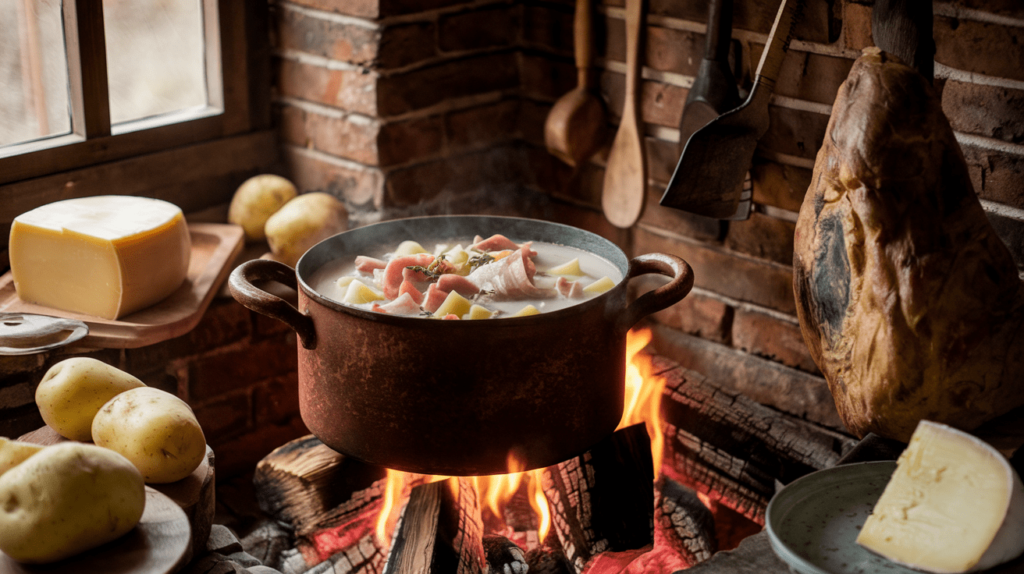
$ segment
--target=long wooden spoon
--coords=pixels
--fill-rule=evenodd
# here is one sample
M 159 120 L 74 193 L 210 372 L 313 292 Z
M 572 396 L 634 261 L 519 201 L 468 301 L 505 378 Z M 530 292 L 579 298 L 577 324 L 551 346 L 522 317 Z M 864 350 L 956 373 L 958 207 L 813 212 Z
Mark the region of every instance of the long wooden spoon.
M 621 228 L 631 227 L 638 219 L 643 210 L 646 194 L 647 174 L 644 144 L 640 130 L 640 117 L 637 102 L 640 92 L 641 69 L 639 59 L 642 32 L 644 0 L 626 0 L 625 13 L 626 39 L 626 75 L 625 100 L 621 122 L 607 160 L 602 199 L 602 205 L 605 216 L 614 225 Z
M 591 0 L 577 0 L 574 24 L 574 46 L 578 80 L 577 87 L 561 97 L 552 108 L 546 120 L 544 131 L 545 144 L 549 152 L 568 164 L 575 167 L 594 154 L 605 141 L 607 130 L 605 107 L 596 87 L 596 76 L 593 72 L 593 36 Z

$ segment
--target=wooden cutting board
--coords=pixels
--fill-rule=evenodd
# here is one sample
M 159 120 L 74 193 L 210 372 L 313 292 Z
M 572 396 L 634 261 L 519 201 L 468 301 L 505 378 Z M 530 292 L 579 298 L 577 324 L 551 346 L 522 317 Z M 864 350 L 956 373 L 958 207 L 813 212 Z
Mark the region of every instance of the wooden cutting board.
M 91 348 L 136 348 L 153 344 L 185 334 L 194 328 L 231 270 L 230 266 L 242 248 L 244 231 L 240 226 L 227 224 L 188 224 L 192 245 L 191 258 L 186 278 L 180 288 L 160 303 L 116 320 L 110 320 L 24 302 L 17 296 L 11 272 L 0 276 L 0 312 L 36 314 L 76 319 L 85 322 L 89 329 L 89 334 L 75 344 Z
M 109 543 L 58 562 L 46 565 L 31 565 L 19 564 L 0 551 L 0 574 L 51 574 L 59 572 L 81 574 L 169 574 L 187 564 L 191 538 L 190 527 L 184 511 L 167 496 L 147 486 L 145 510 L 139 523 L 132 531 Z

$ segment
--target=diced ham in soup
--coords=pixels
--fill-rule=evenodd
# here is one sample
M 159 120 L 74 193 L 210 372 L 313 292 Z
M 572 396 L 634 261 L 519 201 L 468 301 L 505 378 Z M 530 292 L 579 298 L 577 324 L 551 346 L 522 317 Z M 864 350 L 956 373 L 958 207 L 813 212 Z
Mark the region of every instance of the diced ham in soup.
M 505 316 L 528 317 L 521 311 L 526 308 L 542 312 L 557 310 L 601 295 L 623 278 L 621 270 L 603 258 L 579 249 L 542 242 L 526 241 L 518 243 L 501 234 L 495 234 L 485 239 L 478 236 L 471 242 L 461 239 L 438 241 L 435 253 L 398 254 L 409 251 L 400 248 L 379 257 L 360 255 L 344 267 L 331 261 L 312 277 L 317 291 L 337 301 L 376 312 L 407 317 L 430 317 L 451 320 L 477 320 Z M 368 292 L 384 299 L 366 303 L 352 302 L 343 291 L 354 279 L 364 283 Z M 432 244 L 415 237 L 415 247 Z

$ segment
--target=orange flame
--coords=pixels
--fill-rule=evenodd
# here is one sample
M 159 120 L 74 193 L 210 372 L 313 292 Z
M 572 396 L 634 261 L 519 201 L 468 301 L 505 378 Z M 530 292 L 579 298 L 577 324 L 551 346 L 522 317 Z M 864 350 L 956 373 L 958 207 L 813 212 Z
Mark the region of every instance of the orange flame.
M 551 521 L 550 509 L 545 495 L 542 488 L 542 483 L 543 469 L 536 469 L 529 472 L 528 496 L 531 506 L 536 513 L 539 519 L 538 532 L 538 539 L 543 543 L 547 536 L 550 529 Z
M 653 364 L 650 356 L 639 352 L 654 338 L 650 329 L 635 329 L 627 332 L 626 355 L 626 391 L 624 411 L 618 429 L 645 421 L 651 441 L 651 447 L 655 478 L 659 476 L 663 458 L 664 440 L 660 417 L 660 407 L 662 395 L 666 383 L 665 378 L 651 374 Z

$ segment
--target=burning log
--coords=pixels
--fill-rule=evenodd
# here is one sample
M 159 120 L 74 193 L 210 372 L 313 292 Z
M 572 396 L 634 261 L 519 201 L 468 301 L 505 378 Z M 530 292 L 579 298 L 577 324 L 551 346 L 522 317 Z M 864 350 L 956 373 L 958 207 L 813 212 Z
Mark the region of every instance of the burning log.
M 525 574 L 530 570 L 524 554 L 520 547 L 504 536 L 488 535 L 482 539 L 486 559 L 492 573 L 497 574 Z
M 546 546 L 538 546 L 527 553 L 526 558 L 530 574 L 573 574 L 574 569 L 567 559 L 563 551 L 558 548 L 553 548 Z
M 425 484 L 413 488 L 406 506 L 399 520 L 383 574 L 482 574 L 488 570 L 483 543 L 483 523 L 475 489 L 472 480 L 467 478 L 452 478 L 447 480 Z
M 385 477 L 385 470 L 345 456 L 329 448 L 312 434 L 292 441 L 274 450 L 258 463 L 253 479 L 260 509 L 276 519 L 292 525 L 297 536 L 306 537 L 326 528 L 347 522 L 380 497 L 381 484 L 376 484 Z
M 699 373 L 687 370 L 664 358 L 654 357 L 654 371 L 667 379 L 661 410 L 666 437 L 666 472 L 712 499 L 762 525 L 767 504 L 774 492 L 776 480 L 787 483 L 813 471 L 835 465 L 843 454 L 857 444 L 853 438 L 773 410 L 741 395 L 732 394 L 716 387 Z
M 588 561 L 602 552 L 634 550 L 653 544 L 653 467 L 649 437 L 644 424 L 638 424 L 617 431 L 584 454 L 544 470 L 543 489 L 551 508 L 553 525 L 566 557 L 578 574 L 582 572 Z
M 655 547 L 668 546 L 676 552 L 688 566 L 693 566 L 710 558 L 718 550 L 715 532 L 715 521 L 711 511 L 700 501 L 696 492 L 665 476 L 658 478 L 655 489 L 657 494 L 655 508 Z

